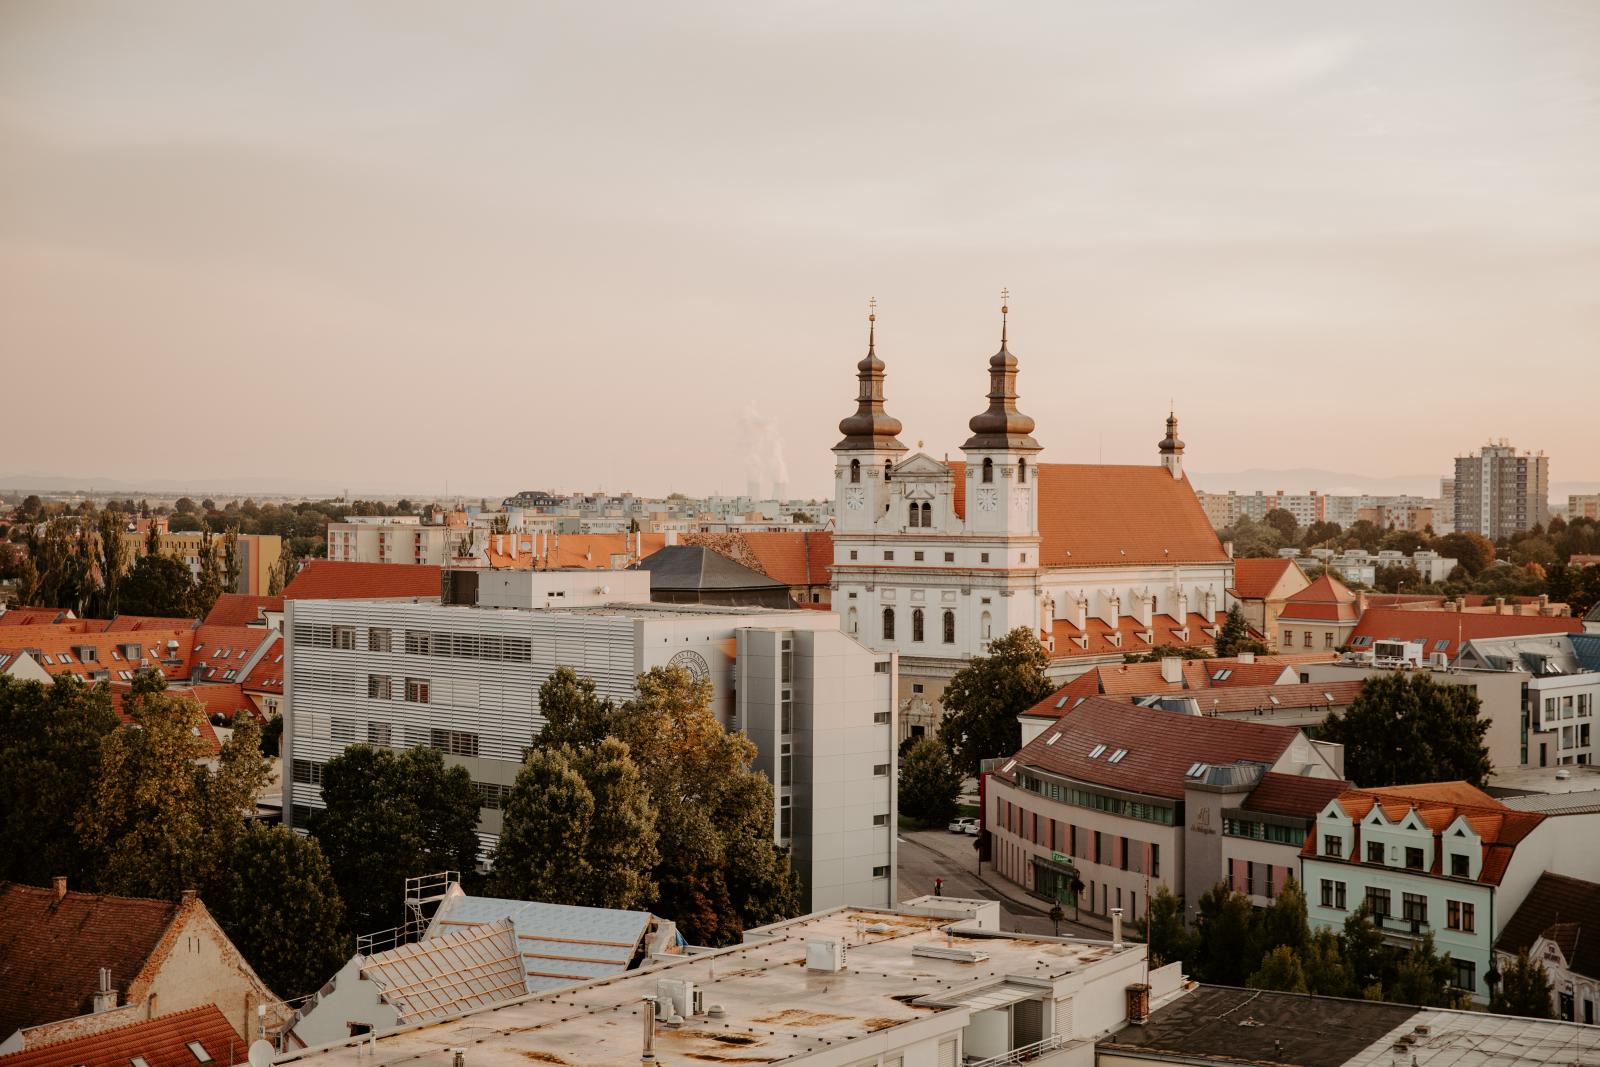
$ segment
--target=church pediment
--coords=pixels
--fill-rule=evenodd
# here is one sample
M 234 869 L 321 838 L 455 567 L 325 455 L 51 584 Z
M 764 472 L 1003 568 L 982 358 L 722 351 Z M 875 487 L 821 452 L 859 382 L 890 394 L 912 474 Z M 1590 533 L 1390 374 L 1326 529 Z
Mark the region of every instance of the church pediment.
M 922 453 L 917 453 L 904 460 L 893 468 L 893 474 L 896 479 L 933 478 L 948 480 L 951 476 L 951 471 L 944 463 Z

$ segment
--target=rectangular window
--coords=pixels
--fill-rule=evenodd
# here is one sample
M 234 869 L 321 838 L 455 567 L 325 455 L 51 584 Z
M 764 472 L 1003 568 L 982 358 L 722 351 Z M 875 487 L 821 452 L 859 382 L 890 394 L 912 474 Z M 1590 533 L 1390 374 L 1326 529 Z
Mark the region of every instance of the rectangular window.
M 1333 908 L 1333 890 L 1334 882 L 1330 879 L 1322 879 L 1320 883 L 1320 901 L 1322 907 L 1329 908 Z
M 369 744 L 388 746 L 392 744 L 392 727 L 390 723 L 384 722 L 368 721 L 367 726 L 367 740 Z
M 1468 902 L 1460 902 L 1460 931 L 1471 933 L 1475 932 L 1475 904 Z
M 474 782 L 474 785 L 480 797 L 480 809 L 493 810 L 499 810 L 504 807 L 512 792 L 512 786 L 493 783 Z
M 369 628 L 369 651 L 378 652 L 390 652 L 392 648 L 392 635 L 390 630 L 386 628 Z
M 786 787 L 792 785 L 792 755 L 786 753 L 782 755 L 780 762 L 780 785 Z
M 430 684 L 428 680 L 412 678 L 407 678 L 405 682 L 405 702 L 426 704 L 430 702 Z
M 1405 920 L 1425 924 L 1427 920 L 1427 897 L 1421 894 L 1403 893 L 1402 908 L 1402 916 Z
M 355 628 L 351 626 L 333 626 L 332 631 L 332 640 L 334 648 L 342 650 L 355 650 Z
M 792 837 L 792 809 L 787 807 L 780 810 L 779 829 L 779 837 L 786 840 Z
M 889 876 L 889 866 L 875 866 L 872 870 L 872 877 L 877 878 L 885 878 Z
M 1469 858 L 1465 855 L 1452 853 L 1450 857 L 1451 865 L 1451 876 L 1465 878 L 1470 876 Z
M 369 675 L 368 684 L 368 699 L 377 699 L 388 700 L 392 699 L 392 678 L 382 675 Z
M 432 655 L 434 646 L 434 635 L 428 631 L 421 631 L 407 630 L 405 638 L 405 650 L 407 654 L 420 655 Z
M 1325 835 L 1324 838 L 1322 855 L 1343 857 L 1342 844 L 1342 838 L 1335 835 Z
M 350 743 L 356 740 L 356 726 L 353 720 L 341 718 L 332 718 L 331 723 L 331 738 L 335 741 Z
M 1410 847 L 1408 846 L 1405 851 L 1406 859 L 1406 865 L 1407 869 L 1420 870 L 1424 867 L 1424 849 L 1417 847 Z
M 783 735 L 792 733 L 792 691 L 784 688 L 781 692 L 780 709 L 780 731 Z
M 1391 913 L 1390 908 L 1390 890 L 1368 886 L 1366 890 L 1365 899 L 1369 912 L 1376 918 L 1388 917 Z
M 913 552 L 913 561 L 924 561 L 925 552 L 918 550 Z
M 323 764 L 305 760 L 293 759 L 292 776 L 294 783 L 320 785 L 323 781 Z
M 1373 841 L 1367 842 L 1367 862 L 1381 864 L 1385 861 L 1384 847 L 1381 842 Z
M 475 733 L 432 728 L 430 732 L 430 746 L 449 754 L 472 757 L 479 756 L 479 735 Z
M 1332 649 L 1334 646 L 1334 636 L 1332 632 L 1326 632 L 1324 635 L 1324 649 Z
M 980 562 L 985 564 L 989 562 L 989 552 L 981 552 L 980 555 Z
M 1342 881 L 1334 881 L 1335 893 L 1335 900 L 1334 907 L 1339 910 L 1345 910 L 1347 906 L 1346 883 Z
M 1456 988 L 1476 992 L 1476 967 L 1475 962 L 1452 958 L 1453 973 L 1452 982 Z
M 876 724 L 889 724 L 891 721 L 891 712 L 887 711 L 874 712 L 873 722 Z
M 873 816 L 873 826 L 887 826 L 889 817 L 887 813 L 877 814 Z
M 874 776 L 885 777 L 889 774 L 890 768 L 888 764 L 876 764 L 873 769 Z
M 893 561 L 895 557 L 893 550 L 884 550 L 883 557 L 885 561 Z
M 858 550 L 852 548 L 849 552 L 849 559 L 853 561 L 858 560 Z
M 955 560 L 955 553 L 948 551 L 944 553 L 944 562 L 949 563 L 953 563 Z

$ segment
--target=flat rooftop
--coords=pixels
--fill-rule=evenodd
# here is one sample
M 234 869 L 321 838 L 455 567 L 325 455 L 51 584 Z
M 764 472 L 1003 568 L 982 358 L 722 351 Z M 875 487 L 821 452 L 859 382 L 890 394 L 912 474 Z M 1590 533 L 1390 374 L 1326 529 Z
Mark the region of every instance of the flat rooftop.
M 523 1067 L 543 1063 L 585 1067 L 638 1062 L 642 1046 L 644 997 L 656 995 L 659 979 L 689 980 L 702 990 L 707 1010 L 720 1005 L 722 1015 L 689 1018 L 677 1029 L 658 1024 L 654 1049 L 663 1062 L 769 1063 L 843 1044 L 896 1026 L 994 999 L 1020 999 L 1030 979 L 1045 984 L 1114 954 L 1108 943 L 1010 935 L 974 936 L 946 932 L 953 920 L 869 909 L 841 908 L 753 931 L 754 942 L 664 962 L 574 988 L 533 995 L 443 1021 L 379 1035 L 374 1056 L 368 1040 L 356 1039 L 284 1056 L 277 1062 L 313 1062 L 321 1065 L 434 1062 L 443 1050 L 463 1046 L 473 1067 Z M 846 943 L 846 968 L 838 973 L 807 970 L 806 942 L 836 938 Z M 917 948 L 980 954 L 968 961 L 915 954 Z
M 1551 794 L 1558 793 L 1585 792 L 1600 789 L 1600 767 L 1589 765 L 1567 765 L 1555 767 L 1525 767 L 1496 770 L 1489 778 L 1486 789 L 1492 795 L 1503 797 L 1529 793 Z M 1556 778 L 1557 772 L 1566 772 L 1566 778 Z
M 1154 1011 L 1145 1025 L 1130 1025 L 1097 1045 L 1102 1053 L 1265 1065 L 1309 1067 L 1391 1067 L 1400 1048 L 1405 1062 L 1419 1067 L 1579 1067 L 1600 1063 L 1600 1027 L 1473 1012 L 1203 985 Z

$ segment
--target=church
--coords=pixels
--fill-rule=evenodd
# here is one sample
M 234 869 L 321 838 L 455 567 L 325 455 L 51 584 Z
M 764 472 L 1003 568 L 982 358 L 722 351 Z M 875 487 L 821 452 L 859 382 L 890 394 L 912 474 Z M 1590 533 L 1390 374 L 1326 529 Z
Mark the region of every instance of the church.
M 835 447 L 835 517 L 832 602 L 846 631 L 874 650 L 898 652 L 903 734 L 929 733 L 938 722 L 941 696 L 951 676 L 993 639 L 1019 627 L 1033 627 L 1051 656 L 1051 677 L 1064 682 L 1092 668 L 1163 647 L 1210 648 L 1227 612 L 1234 562 L 1215 534 L 1183 470 L 1184 446 L 1171 415 L 1153 465 L 1043 463 L 1033 420 L 1018 409 L 1018 360 L 1007 348 L 1007 308 L 1003 306 L 1000 350 L 988 361 L 987 409 L 972 418 L 961 461 L 944 461 L 910 450 L 898 439 L 903 425 L 885 410 L 886 365 L 875 350 L 875 315 L 869 316 L 869 348 L 858 368 L 857 410 L 839 423 L 843 437 Z

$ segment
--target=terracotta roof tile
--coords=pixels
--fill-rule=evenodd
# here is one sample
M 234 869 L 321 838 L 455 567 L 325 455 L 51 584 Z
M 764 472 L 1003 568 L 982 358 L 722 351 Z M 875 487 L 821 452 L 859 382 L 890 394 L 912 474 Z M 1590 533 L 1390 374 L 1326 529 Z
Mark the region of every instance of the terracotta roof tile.
M 1174 479 L 1164 467 L 1148 465 L 1043 464 L 1034 467 L 1041 541 L 1040 562 L 1046 568 L 1060 568 L 1159 563 L 1228 562 L 1228 558 L 1187 478 Z M 965 463 L 949 463 L 954 476 L 954 507 L 958 517 L 965 514 Z
M 1234 593 L 1239 599 L 1254 600 L 1265 600 L 1272 596 L 1284 579 L 1299 569 L 1295 560 L 1283 558 L 1237 559 L 1234 564 Z
M 1582 632 L 1582 620 L 1571 617 L 1518 616 L 1446 611 L 1411 610 L 1395 608 L 1367 608 L 1350 637 L 1350 644 L 1359 650 L 1370 650 L 1371 642 L 1390 640 L 1423 642 L 1425 654 L 1441 652 L 1452 658 L 1458 653 L 1460 643 L 1485 638 Z
M 0 1067 L 63 1067 L 70 1064 L 85 1067 L 128 1067 L 137 1056 L 149 1067 L 197 1067 L 199 1061 L 187 1044 L 198 1041 L 209 1055 L 212 1067 L 225 1067 L 246 1061 L 246 1043 L 214 1004 L 204 1006 L 144 1020 L 85 1036 L 0 1056 Z
M 683 537 L 683 543 L 706 547 L 738 563 L 792 587 L 829 584 L 831 577 L 833 547 L 831 531 L 751 531 L 722 534 L 691 533 Z
M 13 655 L 24 650 L 34 650 L 33 658 L 53 677 L 69 672 L 86 680 L 95 680 L 103 672 L 107 681 L 129 681 L 120 674 L 139 670 L 143 659 L 145 667 L 158 668 L 167 679 L 188 679 L 195 631 L 190 623 L 179 629 L 87 632 L 77 622 L 51 626 L 22 626 L 0 629 L 0 654 Z M 138 646 L 137 658 L 129 659 L 125 651 L 130 646 Z M 85 650 L 93 649 L 92 657 L 85 660 Z
M 1182 681 L 1168 682 L 1163 678 L 1161 662 L 1094 666 L 1067 686 L 1066 691 L 1072 695 L 1142 696 L 1165 692 L 1181 692 L 1186 690 L 1298 684 L 1298 674 L 1292 666 L 1305 662 L 1330 662 L 1337 657 L 1331 652 L 1319 652 L 1255 656 L 1254 662 L 1242 662 L 1236 658 L 1214 658 L 1182 661 Z
M 598 569 L 612 569 L 614 557 L 624 557 L 626 565 L 636 562 L 639 556 L 648 556 L 666 545 L 666 535 L 659 533 L 615 533 L 551 535 L 548 540 L 532 533 L 489 534 L 483 548 L 486 566 L 499 568 Z M 545 550 L 542 556 L 535 555 L 541 547 Z
M 1048 727 L 1013 758 L 1017 766 L 1031 766 L 1088 783 L 1177 800 L 1183 797 L 1186 770 L 1197 760 L 1221 765 L 1245 760 L 1272 765 L 1300 733 L 1296 728 L 1189 715 L 1158 709 L 1147 709 L 1094 696 L 1066 709 L 1056 725 Z M 1113 764 L 1110 757 L 1123 748 L 1127 753 Z M 1000 776 L 1013 778 L 1014 770 Z
M 203 622 L 208 625 L 223 625 L 234 626 L 259 625 L 265 612 L 283 612 L 283 596 L 273 596 L 232 593 L 222 593 Z
M 192 628 L 198 624 L 198 620 L 178 617 L 157 617 L 118 615 L 104 625 L 104 632 L 130 632 L 152 630 L 174 629 L 187 627 Z
M 1147 628 L 1133 616 L 1120 616 L 1116 628 L 1097 618 L 1088 618 L 1085 629 L 1081 630 L 1069 620 L 1057 618 L 1048 636 L 1054 637 L 1054 647 L 1050 654 L 1053 659 L 1147 652 L 1165 647 L 1211 648 L 1215 639 L 1208 631 L 1220 628 L 1226 616 L 1221 612 L 1209 623 L 1202 615 L 1190 613 L 1183 628 L 1168 615 L 1155 615 Z M 1186 627 L 1187 637 L 1179 633 Z
M 1360 614 L 1356 596 L 1342 583 L 1328 575 L 1322 575 L 1304 588 L 1287 598 L 1280 614 L 1280 621 L 1287 622 L 1309 621 L 1354 623 Z
M 53 624 L 67 621 L 72 618 L 72 613 L 63 609 L 53 608 L 29 607 L 13 607 L 0 615 L 0 626 L 9 626 Z
M 1267 772 L 1241 806 L 1248 810 L 1272 814 L 1313 819 L 1324 809 L 1329 802 L 1350 789 L 1350 782 L 1338 779 L 1329 779 Z
M 331 599 L 383 599 L 438 598 L 441 590 L 440 567 L 433 565 L 367 563 L 321 560 L 309 560 L 284 591 L 284 600 Z
M 283 689 L 284 661 L 283 655 L 284 651 L 281 635 L 274 635 L 270 647 L 266 649 L 242 684 L 245 691 L 282 695 Z
M 101 967 L 110 967 L 113 986 L 123 995 L 139 974 L 177 914 L 180 905 L 167 901 L 70 892 L 58 900 L 54 890 L 14 884 L 0 889 L 0 1032 L 8 1036 L 18 1029 L 73 1017 L 90 1011 Z

